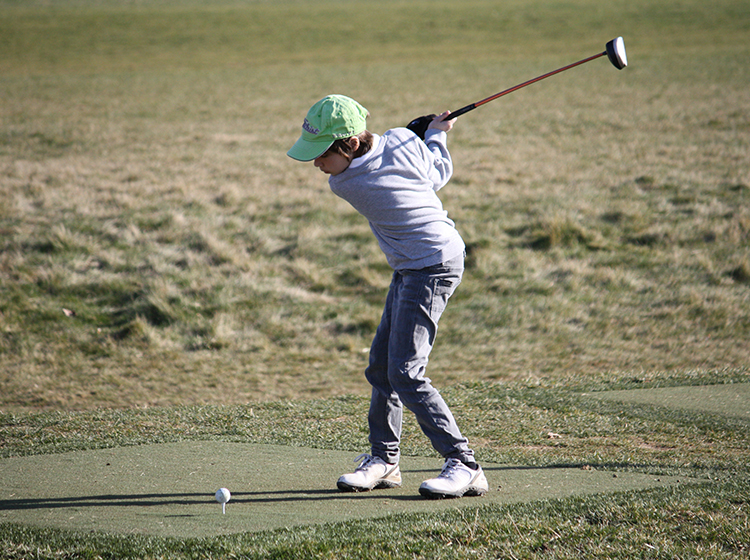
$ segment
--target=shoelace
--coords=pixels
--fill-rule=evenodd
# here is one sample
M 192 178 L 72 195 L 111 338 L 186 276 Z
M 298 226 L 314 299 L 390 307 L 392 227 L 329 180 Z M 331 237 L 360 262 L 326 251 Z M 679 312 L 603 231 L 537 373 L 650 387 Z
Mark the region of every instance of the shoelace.
M 370 455 L 366 453 L 362 453 L 353 461 L 356 463 L 362 461 L 359 465 L 355 470 L 355 472 L 365 470 L 374 462 L 374 458 Z
M 458 469 L 461 463 L 458 459 L 449 459 L 444 466 L 438 478 L 450 478 L 454 471 Z

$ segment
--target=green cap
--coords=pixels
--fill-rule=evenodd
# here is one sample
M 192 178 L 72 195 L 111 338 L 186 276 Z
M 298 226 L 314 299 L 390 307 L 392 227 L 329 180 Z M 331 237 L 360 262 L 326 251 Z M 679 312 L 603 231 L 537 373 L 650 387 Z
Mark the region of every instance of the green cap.
M 306 162 L 311 161 L 325 153 L 335 140 L 355 136 L 365 131 L 368 111 L 356 101 L 343 95 L 329 95 L 319 101 L 311 107 L 303 123 L 301 136 L 287 153 L 293 159 Z

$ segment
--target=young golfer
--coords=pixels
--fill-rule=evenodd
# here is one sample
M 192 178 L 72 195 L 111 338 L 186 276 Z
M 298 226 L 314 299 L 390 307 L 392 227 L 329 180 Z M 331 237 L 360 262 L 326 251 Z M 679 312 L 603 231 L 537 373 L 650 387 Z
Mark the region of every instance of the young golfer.
M 414 413 L 422 430 L 446 461 L 438 477 L 423 482 L 418 491 L 429 499 L 485 494 L 488 489 L 487 481 L 466 439 L 462 435 L 447 404 L 425 375 L 425 370 L 435 338 L 439 319 L 463 275 L 465 246 L 436 193 L 447 183 L 452 173 L 452 162 L 446 146 L 447 134 L 454 124 L 445 112 L 431 122 L 423 140 L 406 128 L 391 129 L 379 136 L 366 130 L 367 110 L 354 100 L 340 95 L 329 95 L 312 106 L 303 123 L 301 136 L 287 154 L 294 159 L 305 162 L 313 161 L 315 166 L 328 175 L 331 190 L 348 202 L 367 219 L 389 264 L 394 270 L 381 321 L 371 346 L 369 364 L 364 373 L 373 389 L 368 417 L 371 451 L 358 457 L 359 466 L 353 472 L 340 477 L 336 486 L 343 491 L 360 491 L 401 486 L 399 463 L 403 405 Z

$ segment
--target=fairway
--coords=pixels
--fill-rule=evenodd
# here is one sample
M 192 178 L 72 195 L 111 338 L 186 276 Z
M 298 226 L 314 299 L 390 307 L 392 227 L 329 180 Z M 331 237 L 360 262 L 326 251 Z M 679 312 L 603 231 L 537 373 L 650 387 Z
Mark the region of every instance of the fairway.
M 33 526 L 125 534 L 139 533 L 170 537 L 201 537 L 375 518 L 398 513 L 430 512 L 483 505 L 564 498 L 573 496 L 643 489 L 691 482 L 683 477 L 607 471 L 577 467 L 533 467 L 483 464 L 491 489 L 485 497 L 454 500 L 427 500 L 417 493 L 420 482 L 437 475 L 443 462 L 436 458 L 402 457 L 402 488 L 361 493 L 342 493 L 334 487 L 337 476 L 353 469 L 351 453 L 295 447 L 209 442 L 191 442 L 68 453 L 58 455 L 0 459 L 0 522 L 24 523 Z M 224 516 L 212 493 L 221 486 L 233 493 Z
M 0 521 L 81 531 L 98 531 L 120 534 L 142 533 L 166 537 L 206 537 L 224 534 L 263 531 L 315 524 L 342 522 L 409 512 L 427 512 L 489 504 L 504 504 L 627 491 L 698 482 L 687 477 L 593 468 L 589 465 L 537 467 L 482 463 L 491 489 L 485 497 L 456 500 L 426 500 L 415 491 L 423 480 L 436 475 L 441 463 L 436 457 L 403 457 L 401 462 L 403 481 L 401 488 L 360 493 L 342 493 L 334 487 L 338 474 L 352 471 L 352 453 L 303 447 L 202 441 L 139 446 L 0 459 Z M 652 404 L 750 419 L 750 384 L 732 384 L 591 393 L 585 396 L 616 401 Z M 233 493 L 225 515 L 212 494 L 220 487 L 227 487 Z
M 689 411 L 714 413 L 746 420 L 750 419 L 750 384 L 728 384 L 715 386 L 658 388 L 635 390 L 613 391 L 588 394 L 592 397 L 629 403 L 642 403 Z

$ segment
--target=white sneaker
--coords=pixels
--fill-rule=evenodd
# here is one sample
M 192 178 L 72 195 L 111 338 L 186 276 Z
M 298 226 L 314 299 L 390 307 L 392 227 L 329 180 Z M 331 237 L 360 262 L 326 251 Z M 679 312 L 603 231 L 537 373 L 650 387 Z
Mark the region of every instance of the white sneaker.
M 483 496 L 488 490 L 488 482 L 480 466 L 476 471 L 471 469 L 459 460 L 452 458 L 446 461 L 439 476 L 435 478 L 424 481 L 419 489 L 420 494 L 429 498 L 456 498 L 464 496 Z
M 368 454 L 362 454 L 355 459 L 355 463 L 361 461 L 360 465 L 356 468 L 354 473 L 342 475 L 337 482 L 337 487 L 343 491 L 367 491 L 378 488 L 392 488 L 401 486 L 401 476 L 398 464 L 390 465 L 378 457 L 374 457 Z

